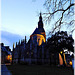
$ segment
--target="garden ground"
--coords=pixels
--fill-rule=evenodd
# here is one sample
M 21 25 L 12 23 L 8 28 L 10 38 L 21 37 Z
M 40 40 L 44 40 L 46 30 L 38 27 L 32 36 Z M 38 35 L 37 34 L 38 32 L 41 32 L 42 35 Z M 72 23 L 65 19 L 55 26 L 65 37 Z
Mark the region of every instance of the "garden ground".
M 14 65 L 7 65 L 7 67 L 10 71 L 12 74 L 13 75 L 74 75 L 74 72 L 72 68 L 70 67 L 59 67 L 47 65 L 22 65 L 16 64 Z

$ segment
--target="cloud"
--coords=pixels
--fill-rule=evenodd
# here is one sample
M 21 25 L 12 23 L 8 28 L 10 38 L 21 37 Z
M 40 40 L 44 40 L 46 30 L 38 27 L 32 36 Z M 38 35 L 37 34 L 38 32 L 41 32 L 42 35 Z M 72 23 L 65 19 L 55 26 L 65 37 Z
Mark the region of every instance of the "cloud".
M 23 37 L 21 35 L 15 34 L 5 31 L 1 31 L 1 42 L 5 43 L 3 44 L 9 46 L 11 47 L 9 48 L 13 48 L 13 43 L 19 42 L 19 39 L 20 41 Z
M 9 45 L 11 43 L 9 41 L 4 38 L 2 38 L 1 41 L 2 42 L 4 43 L 5 41 L 5 45 Z

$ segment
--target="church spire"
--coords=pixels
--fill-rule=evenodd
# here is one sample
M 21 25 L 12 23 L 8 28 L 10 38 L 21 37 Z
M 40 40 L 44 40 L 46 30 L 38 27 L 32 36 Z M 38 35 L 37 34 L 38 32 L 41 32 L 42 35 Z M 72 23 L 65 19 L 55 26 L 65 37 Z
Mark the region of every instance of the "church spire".
M 43 28 L 43 24 L 41 12 L 40 13 L 38 25 L 38 28 Z
M 17 41 L 16 43 L 16 48 L 17 46 Z
M 26 35 L 25 38 L 25 45 L 27 41 L 26 40 Z
M 13 42 L 13 50 L 14 52 L 15 45 Z
M 20 46 L 20 39 L 18 43 Z
M 41 11 L 40 14 L 39 21 L 42 21 Z

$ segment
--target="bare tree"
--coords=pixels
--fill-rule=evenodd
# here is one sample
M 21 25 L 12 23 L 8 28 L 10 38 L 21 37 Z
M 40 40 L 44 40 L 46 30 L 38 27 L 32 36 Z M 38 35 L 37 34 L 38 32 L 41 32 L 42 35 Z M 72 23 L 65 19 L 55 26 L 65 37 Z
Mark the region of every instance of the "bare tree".
M 57 31 L 64 30 L 62 28 L 66 27 L 67 28 L 67 32 L 68 30 L 70 34 L 70 31 L 72 34 L 75 29 L 74 22 L 75 24 L 74 13 L 74 8 L 75 4 L 73 0 L 46 0 L 44 6 L 45 6 L 47 10 L 46 13 L 44 13 L 42 14 L 44 18 L 44 21 L 45 19 L 46 23 L 50 23 L 48 24 L 52 26 L 49 26 L 52 28 L 50 32 L 49 30 L 49 34 L 52 33 L 56 32 Z

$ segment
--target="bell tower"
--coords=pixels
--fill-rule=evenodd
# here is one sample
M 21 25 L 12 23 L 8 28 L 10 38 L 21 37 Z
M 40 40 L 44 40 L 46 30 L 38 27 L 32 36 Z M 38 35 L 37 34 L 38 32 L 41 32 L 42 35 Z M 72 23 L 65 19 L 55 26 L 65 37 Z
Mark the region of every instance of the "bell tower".
M 38 25 L 38 28 L 43 28 L 43 23 L 41 13 L 40 13 Z
M 45 44 L 46 40 L 46 36 L 43 24 L 42 17 L 41 13 L 40 13 L 38 25 L 38 28 L 36 28 L 30 37 L 33 41 L 36 40 L 38 45 L 40 46 L 42 43 L 43 41 Z M 35 40 L 35 38 L 36 38 L 36 39 Z

